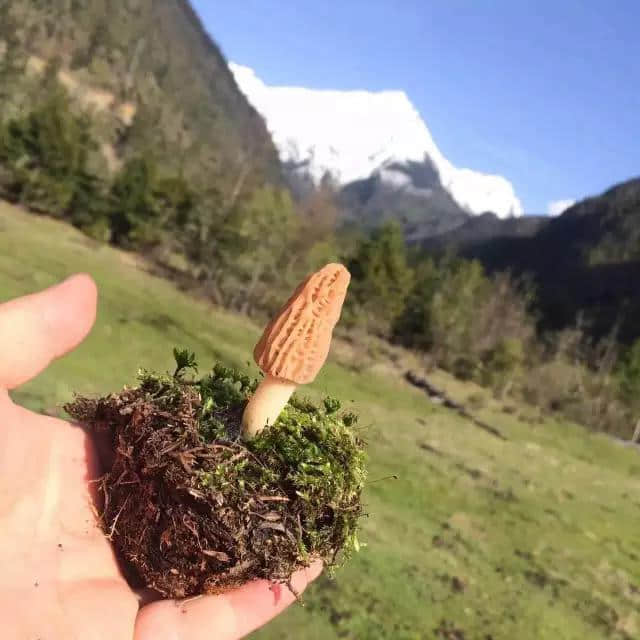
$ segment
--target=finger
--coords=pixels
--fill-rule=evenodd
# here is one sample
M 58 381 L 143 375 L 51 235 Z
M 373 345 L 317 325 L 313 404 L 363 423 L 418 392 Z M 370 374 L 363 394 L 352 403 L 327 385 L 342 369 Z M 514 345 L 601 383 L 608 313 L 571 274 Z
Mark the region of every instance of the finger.
M 162 601 L 150 604 L 140 610 L 136 623 L 134 636 L 136 640 L 236 640 L 245 636 L 266 623 L 280 613 L 297 598 L 286 585 L 272 584 L 264 580 L 259 580 L 245 585 L 228 593 L 217 596 L 206 596 L 181 603 L 180 601 Z M 321 562 L 316 562 L 306 569 L 296 572 L 292 577 L 292 586 L 296 593 L 302 593 L 308 584 L 318 576 L 323 568 Z
M 10 301 L 0 306 L 0 387 L 7 389 L 14 388 L 34 377 L 54 359 L 63 355 L 79 344 L 88 333 L 95 320 L 97 293 L 95 284 L 89 276 L 81 274 L 72 277 L 57 285 L 38 293 Z

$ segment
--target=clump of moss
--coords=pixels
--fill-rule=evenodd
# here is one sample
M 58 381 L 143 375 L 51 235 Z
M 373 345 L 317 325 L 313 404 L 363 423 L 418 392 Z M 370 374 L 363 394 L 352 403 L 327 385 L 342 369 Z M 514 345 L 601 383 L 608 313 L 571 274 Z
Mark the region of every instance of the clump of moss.
M 196 368 L 194 355 L 175 351 L 177 366 L 174 375 L 140 372 L 138 385 L 100 399 L 77 397 L 65 408 L 69 414 L 92 430 L 109 432 L 115 453 L 114 463 L 102 480 L 104 529 L 118 550 L 148 586 L 171 598 L 218 592 L 258 577 L 287 583 L 292 573 L 318 556 L 331 568 L 345 560 L 358 545 L 357 530 L 362 511 L 361 494 L 365 478 L 364 444 L 355 430 L 356 415 L 340 411 L 339 401 L 327 397 L 321 405 L 294 396 L 274 425 L 266 428 L 255 439 L 244 443 L 238 438 L 243 409 L 257 382 L 228 367 L 216 365 L 211 373 L 197 379 L 187 379 L 186 370 Z

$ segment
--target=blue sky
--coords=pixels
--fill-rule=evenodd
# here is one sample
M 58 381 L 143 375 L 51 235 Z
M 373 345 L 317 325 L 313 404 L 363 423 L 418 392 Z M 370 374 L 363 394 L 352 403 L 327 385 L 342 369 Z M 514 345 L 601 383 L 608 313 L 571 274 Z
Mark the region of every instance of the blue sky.
M 527 213 L 545 213 L 550 201 L 585 197 L 640 173 L 640 3 L 636 0 L 442 0 L 433 3 L 426 0 L 243 0 L 221 3 L 208 0 L 192 1 L 212 36 L 231 60 L 252 67 L 266 83 L 337 89 L 404 89 L 419 110 L 443 153 L 456 165 L 504 175 L 513 183 Z

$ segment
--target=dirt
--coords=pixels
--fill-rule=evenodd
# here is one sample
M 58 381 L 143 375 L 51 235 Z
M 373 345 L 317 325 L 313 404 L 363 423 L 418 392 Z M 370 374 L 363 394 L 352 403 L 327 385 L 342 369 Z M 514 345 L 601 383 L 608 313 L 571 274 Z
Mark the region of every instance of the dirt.
M 139 387 L 98 399 L 77 398 L 64 409 L 94 432 L 107 432 L 114 452 L 113 463 L 99 484 L 104 502 L 101 514 L 103 531 L 143 584 L 167 597 L 182 598 L 203 593 L 216 593 L 261 577 L 286 584 L 294 571 L 308 565 L 317 556 L 329 564 L 335 563 L 340 551 L 353 541 L 357 519 L 361 515 L 360 494 L 362 482 L 344 483 L 346 475 L 337 477 L 335 482 L 325 482 L 319 471 L 307 476 L 301 472 L 327 454 L 325 466 L 337 468 L 342 462 L 330 456 L 344 456 L 337 448 L 333 433 L 346 434 L 346 428 L 339 418 L 302 403 L 302 409 L 290 408 L 290 422 L 278 434 L 276 425 L 261 439 L 248 446 L 236 437 L 244 405 L 243 395 L 250 392 L 247 387 L 238 392 L 238 378 L 208 380 L 208 398 L 215 396 L 217 405 L 206 422 L 203 418 L 203 387 L 192 383 L 152 377 Z M 202 435 L 207 423 L 223 430 L 208 438 Z M 291 460 L 292 441 L 304 444 Z M 222 384 L 229 384 L 228 398 L 219 392 Z M 316 412 L 315 418 L 306 420 L 309 411 Z M 313 460 L 304 452 L 313 450 Z

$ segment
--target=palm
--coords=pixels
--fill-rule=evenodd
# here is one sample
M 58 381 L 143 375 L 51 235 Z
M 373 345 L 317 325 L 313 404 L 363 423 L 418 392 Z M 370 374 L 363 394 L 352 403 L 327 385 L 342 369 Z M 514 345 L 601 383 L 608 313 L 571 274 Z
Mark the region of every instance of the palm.
M 256 582 L 222 596 L 208 596 L 185 603 L 159 600 L 139 609 L 139 600 L 122 575 L 109 542 L 98 527 L 95 512 L 97 486 L 93 481 L 101 474 L 94 444 L 84 431 L 61 420 L 37 415 L 13 404 L 6 393 L 0 390 L 0 577 L 0 616 L 4 639 L 65 639 L 156 640 L 237 639 L 262 624 L 288 605 L 294 597 L 286 590 L 272 589 L 265 582 Z M 0 362 L 0 388 L 14 388 L 40 371 L 52 359 L 74 347 L 92 326 L 95 310 L 95 287 L 87 277 L 78 277 L 43 293 L 0 306 L 0 335 L 3 358 Z M 319 572 L 319 566 L 293 578 L 299 591 Z
M 8 626 L 5 638 L 130 638 L 138 607 L 136 598 L 121 575 L 108 541 L 97 526 L 93 510 L 92 493 L 96 487 L 88 482 L 97 475 L 96 458 L 92 444 L 81 430 L 61 421 L 37 415 L 11 404 L 5 396 L 0 405 L 0 424 L 5 425 L 0 435 L 0 567 L 0 617 Z

